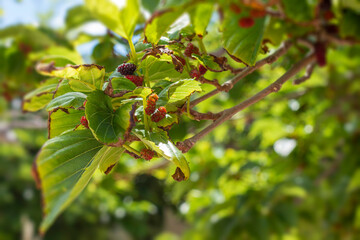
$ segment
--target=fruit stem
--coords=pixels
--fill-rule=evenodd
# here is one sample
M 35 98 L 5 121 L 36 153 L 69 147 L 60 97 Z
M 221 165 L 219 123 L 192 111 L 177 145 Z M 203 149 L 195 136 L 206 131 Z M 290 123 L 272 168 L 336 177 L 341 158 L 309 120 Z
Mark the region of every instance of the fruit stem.
M 201 38 L 197 38 L 198 43 L 201 51 L 203 54 L 207 54 L 207 52 L 204 44 Z
M 128 41 L 130 48 L 131 52 L 130 57 L 134 62 L 135 65 L 137 65 L 137 57 L 134 45 L 131 38 L 129 38 Z
M 145 128 L 145 130 L 149 131 L 148 117 L 145 111 L 145 110 L 147 106 L 146 98 L 143 98 L 143 116 Z
M 139 156 L 140 157 L 141 157 L 141 153 L 135 149 L 129 146 L 130 145 L 123 144 L 122 146 L 128 151 L 133 153 Z

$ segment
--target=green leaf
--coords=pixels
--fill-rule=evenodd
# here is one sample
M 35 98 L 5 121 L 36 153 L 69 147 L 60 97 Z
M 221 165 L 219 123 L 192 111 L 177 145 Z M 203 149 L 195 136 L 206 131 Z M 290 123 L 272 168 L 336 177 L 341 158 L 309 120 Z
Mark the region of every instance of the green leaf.
M 125 5 L 120 9 L 114 4 L 108 0 L 85 0 L 86 7 L 93 13 L 93 15 L 109 28 L 111 30 L 128 40 L 132 37 L 139 15 L 139 5 L 138 0 L 127 0 Z
M 340 21 L 339 30 L 340 28 L 340 33 L 343 38 L 348 37 L 354 37 L 358 39 L 360 39 L 360 27 L 359 23 L 360 19 L 360 14 L 358 14 L 350 10 L 347 10 L 344 14 L 342 21 Z
M 254 65 L 262 43 L 263 36 L 265 29 L 265 18 L 259 18 L 255 19 L 255 23 L 252 27 L 248 28 L 241 28 L 238 24 L 239 17 L 235 17 L 230 14 L 225 18 L 223 25 L 223 45 L 226 50 L 232 55 L 238 58 L 245 63 L 249 65 Z M 245 15 L 241 14 L 240 13 L 240 17 Z
M 194 27 L 195 33 L 198 35 L 204 36 L 206 33 L 206 29 L 208 25 L 212 15 L 214 5 L 211 3 L 200 3 L 198 4 L 197 4 L 195 8 L 194 8 L 190 11 L 190 15 L 192 24 Z
M 46 109 L 47 111 L 51 111 L 57 108 L 77 108 L 81 107 L 86 99 L 87 96 L 85 94 L 78 92 L 70 92 L 55 98 L 51 100 Z
M 130 116 L 129 112 L 131 111 L 132 105 L 131 103 L 125 104 L 121 106 L 115 111 L 112 106 L 111 99 L 104 92 L 100 91 L 95 91 L 88 96 L 85 111 L 89 126 L 92 131 L 94 135 L 100 142 L 105 143 L 114 143 L 118 142 L 120 137 L 122 137 L 125 132 L 128 128 L 130 124 Z
M 172 106 L 177 106 L 175 107 L 181 106 L 192 93 L 202 91 L 200 84 L 198 81 L 191 79 L 184 79 L 172 84 L 171 85 L 167 87 L 159 93 L 159 99 L 157 103 L 158 106 L 166 106 L 167 110 L 169 110 L 168 108 Z
M 214 57 L 213 56 L 205 55 L 203 56 L 195 54 L 192 54 L 192 56 L 196 58 L 200 63 L 201 64 L 212 70 L 222 70 L 220 66 L 214 61 Z
M 87 22 L 95 20 L 91 13 L 85 6 L 81 5 L 77 6 L 76 6 L 68 10 L 67 13 L 65 20 L 66 28 L 68 30 L 76 28 L 82 25 Z
M 72 131 L 49 140 L 44 144 L 36 160 L 37 170 L 41 182 L 41 186 L 44 203 L 44 217 L 40 228 L 41 232 L 45 232 L 50 226 L 61 212 L 77 197 L 86 186 L 100 162 L 101 158 L 96 157 L 98 152 L 102 146 L 93 136 L 89 130 L 83 130 L 79 131 Z
M 86 112 L 72 109 L 67 109 L 68 113 L 61 110 L 58 110 L 54 112 L 50 113 L 48 127 L 48 138 L 50 139 L 60 135 L 65 132 L 69 130 L 74 130 L 77 125 L 81 124 L 80 123 L 81 117 L 85 115 L 85 113 Z M 84 127 L 80 125 L 79 129 Z
M 114 100 L 119 99 L 126 99 L 132 97 L 138 97 L 145 98 L 152 93 L 152 89 L 147 87 L 139 87 L 134 90 L 134 91 L 127 93 L 121 97 L 117 98 L 114 98 Z
M 141 3 L 142 7 L 143 7 L 151 13 L 153 13 L 156 9 L 159 4 L 160 0 L 141 0 Z
M 289 18 L 299 22 L 304 21 L 308 21 L 312 19 L 314 17 L 313 14 L 315 12 L 314 9 L 317 3 L 316 1 L 312 1 L 313 3 L 310 1 L 304 0 L 306 1 L 298 1 L 297 0 L 296 5 L 293 0 L 282 0 L 282 1 L 284 8 L 285 13 Z
M 125 149 L 122 147 L 114 147 L 104 146 L 99 152 L 99 156 L 101 156 L 101 159 L 99 168 L 103 173 L 108 174 L 111 170 L 114 165 L 118 162 L 122 154 L 124 153 Z
M 178 8 L 177 10 L 173 8 L 174 9 L 168 9 L 158 13 L 159 14 L 155 14 L 147 24 L 145 28 L 145 36 L 148 42 L 155 44 L 157 44 L 162 36 L 164 35 L 174 21 L 184 12 L 184 8 Z
M 183 154 L 176 147 L 169 139 L 165 131 L 157 132 L 149 132 L 139 127 L 133 129 L 133 133 L 145 144 L 151 148 L 166 159 L 173 162 L 184 174 L 186 180 L 189 178 L 190 172 L 189 166 L 187 161 Z
M 159 127 L 168 127 L 174 124 L 178 124 L 179 122 L 179 118 L 177 114 L 166 114 L 165 118 L 164 118 L 155 124 Z
M 115 77 L 111 79 L 112 86 L 115 91 L 122 91 L 124 90 L 129 91 L 133 91 L 136 87 L 136 85 L 128 79 L 121 77 Z
M 151 56 L 149 56 L 141 62 L 140 67 L 139 67 L 142 71 L 144 75 L 144 79 L 151 82 L 156 81 L 168 79 L 173 81 L 183 79 L 189 77 L 189 76 L 185 71 L 181 73 L 175 70 L 174 66 L 171 61 L 171 58 L 169 58 L 163 55 L 162 57 L 158 58 Z
M 50 66 L 52 65 L 42 66 L 38 67 L 38 70 L 41 74 L 56 77 L 64 78 L 68 79 L 71 87 L 74 91 L 83 92 L 90 92 L 96 89 L 101 89 L 104 81 L 105 72 L 104 68 L 98 65 L 94 64 L 86 64 L 82 65 L 70 66 L 57 68 Z
M 63 80 L 59 83 L 60 78 L 53 78 L 46 80 L 42 85 L 41 83 L 40 87 L 25 95 L 24 98 L 23 107 L 23 111 L 31 111 L 29 112 L 37 111 L 45 107 L 53 98 L 54 97 L 59 96 L 67 92 L 71 91 L 69 84 L 67 80 Z

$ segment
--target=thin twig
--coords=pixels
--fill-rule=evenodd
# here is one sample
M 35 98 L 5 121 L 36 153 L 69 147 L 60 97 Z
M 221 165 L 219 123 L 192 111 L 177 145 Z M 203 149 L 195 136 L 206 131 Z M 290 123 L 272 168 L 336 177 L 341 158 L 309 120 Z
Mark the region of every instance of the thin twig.
M 312 63 L 314 61 L 315 57 L 314 53 L 311 53 L 296 64 L 282 76 L 266 88 L 246 100 L 235 106 L 231 108 L 224 110 L 219 118 L 207 127 L 192 137 L 182 142 L 177 142 L 177 147 L 184 153 L 190 150 L 194 145 L 198 141 L 209 133 L 222 123 L 228 120 L 237 113 L 242 110 L 250 106 L 264 98 L 271 93 L 279 91 L 283 84 L 300 71 L 305 67 Z
M 293 83 L 295 85 L 296 85 L 300 84 L 304 82 L 310 78 L 316 65 L 316 63 L 314 62 L 310 64 L 309 64 L 306 69 L 305 75 L 299 78 L 294 80 Z
M 290 40 L 283 42 L 283 43 L 279 49 L 269 56 L 259 61 L 253 66 L 251 66 L 247 67 L 236 76 L 232 79 L 228 81 L 221 85 L 221 88 L 218 88 L 194 100 L 190 103 L 190 108 L 191 108 L 203 101 L 213 96 L 222 91 L 228 92 L 235 84 L 245 77 L 266 64 L 270 64 L 274 62 L 281 56 L 285 54 L 291 46 L 292 42 Z

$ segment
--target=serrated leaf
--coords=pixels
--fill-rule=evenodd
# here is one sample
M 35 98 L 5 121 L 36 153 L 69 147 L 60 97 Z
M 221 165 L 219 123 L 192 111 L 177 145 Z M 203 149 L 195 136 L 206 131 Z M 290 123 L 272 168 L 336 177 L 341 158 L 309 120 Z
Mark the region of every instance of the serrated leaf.
M 49 140 L 44 144 L 36 160 L 37 170 L 41 182 L 41 186 L 44 203 L 44 217 L 40 227 L 41 232 L 45 232 L 55 220 L 60 213 L 78 196 L 88 183 L 94 172 L 97 168 L 101 159 L 96 157 L 98 152 L 102 146 L 93 136 L 89 130 L 72 131 Z
M 104 81 L 105 72 L 104 68 L 98 65 L 94 64 L 86 64 L 82 65 L 77 65 L 57 68 L 50 65 L 42 66 L 37 67 L 39 72 L 44 75 L 63 78 L 68 79 L 71 87 L 74 91 L 83 92 L 90 92 L 96 89 L 101 89 Z
M 175 70 L 175 68 L 171 61 L 171 58 L 168 58 L 165 56 L 158 58 L 152 56 L 148 56 L 147 58 L 142 61 L 140 65 L 140 69 L 143 71 L 144 77 L 146 80 L 151 82 L 169 79 L 174 81 L 182 79 L 183 79 L 190 76 L 185 72 L 181 73 Z
M 99 152 L 99 158 L 101 158 L 99 167 L 100 171 L 106 174 L 108 174 L 111 170 L 114 165 L 118 162 L 121 156 L 125 150 L 123 147 L 114 147 L 104 146 Z
M 67 112 L 60 110 L 50 113 L 49 117 L 48 128 L 48 139 L 53 138 L 65 132 L 66 131 L 75 129 L 76 126 L 80 124 L 81 117 L 85 115 L 85 112 L 83 111 L 76 110 L 72 109 L 68 109 Z
M 189 166 L 187 161 L 183 154 L 176 147 L 169 139 L 165 131 L 157 132 L 149 132 L 139 127 L 134 128 L 132 132 L 145 144 L 162 156 L 166 159 L 173 162 L 184 174 L 186 180 L 189 178 L 190 172 Z
M 51 100 L 46 109 L 47 111 L 51 111 L 57 108 L 77 108 L 81 107 L 86 99 L 87 96 L 85 94 L 78 92 L 70 92 L 55 98 Z
M 191 94 L 198 91 L 198 92 L 202 91 L 200 84 L 198 81 L 191 79 L 184 79 L 172 84 L 171 85 L 167 87 L 159 93 L 159 100 L 157 101 L 157 105 L 160 106 L 164 106 L 164 104 L 168 110 L 169 105 L 177 106 L 181 106 Z
M 139 5 L 138 0 L 126 0 L 126 4 L 120 9 L 115 4 L 108 0 L 85 0 L 86 7 L 93 13 L 93 15 L 109 28 L 111 30 L 128 40 L 132 37 L 139 15 Z
M 162 36 L 163 36 L 172 24 L 183 12 L 183 8 L 173 9 L 175 8 L 171 9 L 168 9 L 164 11 L 160 12 L 159 12 L 152 17 L 149 21 L 145 27 L 145 31 L 144 31 L 147 41 L 154 44 L 157 44 Z
M 130 124 L 130 115 L 129 113 L 132 107 L 132 103 L 125 104 L 121 106 L 116 110 L 114 110 L 112 105 L 111 100 L 104 92 L 100 91 L 96 91 L 88 95 L 85 111 L 89 126 L 94 135 L 100 142 L 105 143 L 114 143 L 118 142 L 120 137 L 122 137 L 125 132 Z
M 263 36 L 265 29 L 265 24 L 266 18 L 259 18 L 255 19 L 255 23 L 252 27 L 248 28 L 241 28 L 238 24 L 239 19 L 247 13 L 243 13 L 236 17 L 230 14 L 227 15 L 223 24 L 223 45 L 226 50 L 232 55 L 238 58 L 245 63 L 251 66 L 255 64 L 257 56 L 261 47 Z

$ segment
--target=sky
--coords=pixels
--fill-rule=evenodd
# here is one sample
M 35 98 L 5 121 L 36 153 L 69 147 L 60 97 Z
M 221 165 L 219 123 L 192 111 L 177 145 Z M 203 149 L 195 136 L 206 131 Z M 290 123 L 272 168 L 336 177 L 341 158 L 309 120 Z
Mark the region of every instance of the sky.
M 52 27 L 59 28 L 64 25 L 64 21 L 66 14 L 67 9 L 72 7 L 83 3 L 83 0 L 23 0 L 19 1 L 15 0 L 0 0 L 0 8 L 4 11 L 0 21 L 0 28 L 16 24 L 29 24 L 37 26 L 40 22 L 40 16 L 50 12 L 50 11 L 54 11 L 53 16 L 48 24 Z

